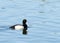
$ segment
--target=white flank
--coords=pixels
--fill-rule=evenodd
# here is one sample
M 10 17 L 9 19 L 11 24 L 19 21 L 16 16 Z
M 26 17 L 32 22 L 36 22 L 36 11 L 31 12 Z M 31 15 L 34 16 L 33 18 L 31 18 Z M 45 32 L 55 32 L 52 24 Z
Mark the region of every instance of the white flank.
M 21 30 L 25 27 L 18 25 L 16 27 L 15 25 L 15 30 Z

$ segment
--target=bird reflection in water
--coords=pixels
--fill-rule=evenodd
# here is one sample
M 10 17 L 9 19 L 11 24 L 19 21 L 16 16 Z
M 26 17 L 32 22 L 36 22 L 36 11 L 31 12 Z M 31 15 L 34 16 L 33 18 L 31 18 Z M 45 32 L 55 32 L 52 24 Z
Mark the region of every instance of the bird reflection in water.
M 25 29 L 24 28 L 22 34 L 27 35 L 27 30 Z

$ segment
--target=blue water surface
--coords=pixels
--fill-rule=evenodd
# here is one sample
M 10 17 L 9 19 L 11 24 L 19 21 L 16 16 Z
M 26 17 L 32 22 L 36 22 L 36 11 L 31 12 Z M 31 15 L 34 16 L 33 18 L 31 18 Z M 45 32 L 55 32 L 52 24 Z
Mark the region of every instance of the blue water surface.
M 60 0 L 0 0 L 0 43 L 60 43 Z M 23 35 L 21 30 L 12 30 L 9 28 L 11 25 L 18 24 L 22 24 L 22 20 L 25 19 L 27 19 L 27 23 L 29 27 L 28 30 L 28 34 L 27 35 Z

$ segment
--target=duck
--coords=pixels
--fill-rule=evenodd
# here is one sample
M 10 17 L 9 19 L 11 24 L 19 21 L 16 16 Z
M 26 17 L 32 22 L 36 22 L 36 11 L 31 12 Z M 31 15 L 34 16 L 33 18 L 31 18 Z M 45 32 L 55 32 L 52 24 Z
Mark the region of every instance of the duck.
M 17 30 L 27 30 L 27 23 L 26 25 L 27 20 L 25 19 L 23 19 L 22 24 L 21 26 L 21 24 L 17 24 L 9 27 L 9 28 Z

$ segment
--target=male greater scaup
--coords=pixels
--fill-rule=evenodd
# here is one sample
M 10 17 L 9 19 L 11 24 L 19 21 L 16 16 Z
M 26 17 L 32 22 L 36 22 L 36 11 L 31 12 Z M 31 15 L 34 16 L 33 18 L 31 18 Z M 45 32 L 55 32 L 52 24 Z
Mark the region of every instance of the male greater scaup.
M 23 19 L 22 23 L 24 24 L 20 25 L 22 24 L 17 24 L 10 27 L 12 29 L 19 30 L 24 29 L 22 30 L 27 30 L 27 23 L 26 25 L 27 20 L 25 19 Z

